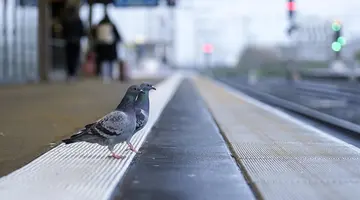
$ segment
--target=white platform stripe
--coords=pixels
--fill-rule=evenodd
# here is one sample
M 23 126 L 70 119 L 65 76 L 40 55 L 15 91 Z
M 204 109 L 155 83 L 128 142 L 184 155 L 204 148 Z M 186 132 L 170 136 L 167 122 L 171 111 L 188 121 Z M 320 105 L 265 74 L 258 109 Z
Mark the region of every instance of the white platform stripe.
M 54 199 L 69 200 L 93 200 L 108 199 L 134 157 L 135 153 L 126 150 L 127 146 L 124 144 L 117 145 L 114 150 L 127 156 L 124 160 L 117 160 L 105 157 L 110 154 L 106 147 L 102 147 L 94 144 L 82 143 L 76 143 L 71 145 L 66 145 L 62 144 L 54 148 L 20 169 L 0 179 L 0 199 L 9 200 L 21 200 L 25 199 L 44 200 Z M 139 149 L 164 108 L 174 94 L 177 88 L 183 79 L 183 75 L 177 73 L 156 86 L 157 90 L 150 93 L 150 104 L 151 108 L 148 123 L 144 128 L 133 137 L 131 141 L 136 149 Z

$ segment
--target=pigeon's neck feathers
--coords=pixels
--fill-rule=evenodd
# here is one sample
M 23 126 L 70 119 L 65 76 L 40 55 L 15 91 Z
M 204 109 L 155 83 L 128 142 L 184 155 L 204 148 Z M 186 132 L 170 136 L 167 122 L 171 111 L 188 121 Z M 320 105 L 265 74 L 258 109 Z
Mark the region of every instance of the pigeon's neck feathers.
M 148 111 L 149 107 L 149 91 L 145 91 L 144 93 L 138 95 L 136 102 L 135 101 L 136 107 L 138 107 L 143 109 L 147 109 Z
M 123 110 L 132 109 L 134 108 L 135 98 L 134 96 L 127 94 L 123 97 L 123 98 L 119 105 L 116 108 L 116 110 Z

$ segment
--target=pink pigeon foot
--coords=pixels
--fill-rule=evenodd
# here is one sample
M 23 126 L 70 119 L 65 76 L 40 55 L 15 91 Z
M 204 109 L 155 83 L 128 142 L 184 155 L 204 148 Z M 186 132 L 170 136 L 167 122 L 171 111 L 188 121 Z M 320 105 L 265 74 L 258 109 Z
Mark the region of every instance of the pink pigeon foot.
M 132 152 L 139 153 L 139 151 L 137 151 L 131 143 L 128 143 L 129 148 Z
M 125 158 L 125 156 L 114 154 L 116 153 L 112 152 L 112 157 L 116 159 L 121 159 Z

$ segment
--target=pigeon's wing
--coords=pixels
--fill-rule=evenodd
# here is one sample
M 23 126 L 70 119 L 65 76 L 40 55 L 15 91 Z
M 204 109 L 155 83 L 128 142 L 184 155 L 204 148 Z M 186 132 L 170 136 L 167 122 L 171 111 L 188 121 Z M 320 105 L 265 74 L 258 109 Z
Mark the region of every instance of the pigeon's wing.
M 113 111 L 98 121 L 92 128 L 96 130 L 95 133 L 100 135 L 104 137 L 110 138 L 118 136 L 124 133 L 128 128 L 129 127 L 126 127 L 131 125 L 130 116 L 129 117 L 126 113 L 119 111 Z
M 96 122 L 94 122 L 89 124 L 88 124 L 84 126 L 84 129 L 87 129 L 94 125 Z
M 93 125 L 97 123 L 95 122 L 85 125 L 81 130 L 77 131 L 80 132 L 87 130 L 93 126 Z
M 135 132 L 139 131 L 140 130 L 144 127 L 146 123 L 148 118 L 148 114 L 142 109 L 136 109 L 136 128 Z
M 81 129 L 72 135 L 70 138 L 74 138 L 84 134 L 88 133 L 88 131 L 96 122 L 92 123 L 86 125 Z

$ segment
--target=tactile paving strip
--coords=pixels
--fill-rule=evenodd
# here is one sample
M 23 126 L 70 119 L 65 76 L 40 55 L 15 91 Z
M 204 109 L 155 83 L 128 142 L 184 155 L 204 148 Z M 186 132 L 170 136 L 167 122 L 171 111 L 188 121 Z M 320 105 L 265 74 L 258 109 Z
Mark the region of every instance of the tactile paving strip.
M 51 200 L 97 200 L 108 199 L 129 165 L 136 153 L 129 151 L 124 151 L 128 148 L 126 144 L 119 144 L 115 147 L 115 151 L 126 156 L 124 160 L 118 160 L 106 158 L 109 153 L 106 147 L 102 147 L 94 144 L 82 143 L 76 143 L 71 145 L 66 145 L 62 144 L 54 148 L 20 169 L 0 179 L 0 199 L 3 200 Z M 150 93 L 150 105 L 151 109 L 148 122 L 146 126 L 134 136 L 131 140 L 136 149 L 140 148 L 150 130 L 160 115 L 163 109 L 172 97 L 183 78 L 182 74 L 175 74 L 156 86 L 158 90 Z
M 305 200 L 332 199 L 336 200 L 343 199 L 351 199 L 358 200 L 360 196 L 360 155 L 359 149 L 334 138 L 312 127 L 303 123 L 280 111 L 270 107 L 226 86 L 198 76 L 194 81 L 233 151 L 238 161 L 245 171 L 252 185 L 256 188 L 262 198 L 272 200 L 307 199 Z

